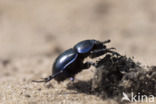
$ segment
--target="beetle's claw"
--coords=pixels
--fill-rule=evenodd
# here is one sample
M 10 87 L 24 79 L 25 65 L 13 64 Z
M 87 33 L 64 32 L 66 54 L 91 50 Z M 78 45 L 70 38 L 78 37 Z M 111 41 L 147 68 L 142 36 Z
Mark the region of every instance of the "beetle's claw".
M 39 81 L 35 80 L 32 80 L 32 82 L 40 83 L 43 82 L 48 82 L 46 79 L 42 78 L 40 78 L 44 80 L 37 80 Z
M 44 80 L 39 80 L 41 81 L 33 80 L 31 81 L 33 82 L 40 83 L 43 82 L 47 82 Z

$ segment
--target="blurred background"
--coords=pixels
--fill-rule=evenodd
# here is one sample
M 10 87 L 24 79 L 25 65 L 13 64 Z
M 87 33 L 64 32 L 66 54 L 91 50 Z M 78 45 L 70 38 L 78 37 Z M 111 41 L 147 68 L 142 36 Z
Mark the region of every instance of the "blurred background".
M 107 46 L 116 48 L 118 52 L 129 57 L 133 57 L 134 55 L 135 60 L 140 62 L 144 65 L 156 65 L 156 17 L 156 0 L 0 0 L 0 73 L 0 103 L 5 104 L 37 104 L 42 101 L 47 101 L 46 104 L 50 104 L 53 100 L 55 103 L 60 102 L 60 104 L 69 104 L 75 102 L 74 104 L 78 104 L 80 103 L 84 104 L 88 103 L 88 98 L 90 104 L 103 104 L 104 101 L 96 97 L 91 95 L 79 94 L 75 95 L 69 94 L 62 97 L 56 96 L 49 97 L 48 94 L 54 94 L 63 91 L 68 91 L 65 87 L 67 83 L 58 84 L 53 80 L 54 88 L 49 89 L 41 84 L 35 85 L 29 82 L 33 79 L 38 79 L 42 77 L 47 77 L 51 72 L 52 64 L 57 56 L 66 49 L 73 47 L 79 41 L 87 39 L 95 39 L 103 41 L 111 38 L 111 43 Z M 84 80 L 90 79 L 93 72 L 90 71 L 82 74 L 77 78 Z M 45 89 L 43 93 L 42 93 L 41 89 Z M 41 103 L 45 104 L 45 102 Z
M 136 1 L 128 0 L 116 0 L 118 1 L 110 0 L 91 0 L 93 1 L 85 0 L 34 0 L 0 0 L 0 59 L 19 57 L 28 57 L 39 56 L 49 54 L 51 55 L 58 51 L 60 52 L 71 47 L 79 41 L 86 39 L 95 39 L 102 40 L 110 39 L 113 41 L 109 46 L 116 47 L 118 51 L 129 56 L 134 56 L 138 60 L 146 64 L 155 64 L 156 59 L 156 49 L 155 45 L 156 33 L 156 13 L 155 0 L 134 0 Z

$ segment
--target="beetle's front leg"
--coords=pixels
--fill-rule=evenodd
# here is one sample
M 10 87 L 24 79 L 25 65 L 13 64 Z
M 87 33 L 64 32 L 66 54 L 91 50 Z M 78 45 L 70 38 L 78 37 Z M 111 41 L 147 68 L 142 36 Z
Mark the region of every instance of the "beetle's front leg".
M 103 49 L 98 49 L 90 52 L 90 56 L 91 58 L 95 58 L 105 54 L 106 53 L 112 53 L 114 55 L 120 56 L 120 54 L 114 51 L 111 50 L 116 48 L 105 48 Z

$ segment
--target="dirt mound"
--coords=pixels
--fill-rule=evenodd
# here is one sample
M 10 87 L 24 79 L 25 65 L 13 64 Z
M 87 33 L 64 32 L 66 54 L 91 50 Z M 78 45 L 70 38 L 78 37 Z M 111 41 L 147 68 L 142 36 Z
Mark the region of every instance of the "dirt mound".
M 155 87 L 156 81 L 156 67 L 153 66 L 151 67 L 146 68 L 141 66 L 140 63 L 134 62 L 133 59 L 129 58 L 128 58 L 125 56 L 120 56 L 106 55 L 106 57 L 105 57 L 97 63 L 97 69 L 94 77 L 92 81 L 92 90 L 99 93 L 98 94 L 98 95 L 103 97 L 104 98 L 109 98 L 107 97 L 114 98 L 117 100 L 121 99 L 123 97 L 123 93 L 126 93 L 129 97 L 130 99 L 130 94 L 133 92 L 134 94 L 139 96 L 142 95 L 148 95 L 146 96 L 152 95 L 156 96 L 156 85 Z
M 120 56 L 108 54 L 104 58 L 97 62 L 96 71 L 93 78 L 90 81 L 86 82 L 81 81 L 73 84 L 72 87 L 69 84 L 68 87 L 69 89 L 73 88 L 79 91 L 84 93 L 91 94 L 99 96 L 104 99 L 108 99 L 109 98 L 114 99 L 119 102 L 121 103 L 121 100 L 123 96 L 123 93 L 126 94 L 129 99 L 131 99 L 131 94 L 132 92 L 135 96 L 136 94 L 136 101 L 142 95 L 150 96 L 151 95 L 156 96 L 156 85 L 155 87 L 156 81 L 156 67 L 154 66 L 148 67 L 146 68 L 142 66 L 141 65 L 139 62 L 135 62 L 132 58 L 128 58 L 125 56 Z

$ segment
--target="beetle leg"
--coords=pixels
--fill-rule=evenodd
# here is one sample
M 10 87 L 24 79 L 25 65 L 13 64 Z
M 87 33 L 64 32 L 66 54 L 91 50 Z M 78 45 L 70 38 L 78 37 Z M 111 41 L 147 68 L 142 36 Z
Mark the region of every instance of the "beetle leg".
M 95 50 L 90 52 L 91 55 L 89 56 L 92 58 L 98 57 L 106 53 L 112 53 L 114 55 L 120 56 L 120 54 L 114 51 L 111 50 L 116 48 L 104 48 L 106 49 L 101 49 Z
M 54 78 L 53 76 L 50 76 L 46 78 L 40 78 L 43 80 L 37 80 L 39 81 L 35 80 L 32 80 L 32 82 L 36 82 L 39 83 L 44 82 L 48 82 Z
M 114 51 L 108 50 L 107 51 L 108 53 L 112 53 L 113 55 L 122 56 L 120 54 Z
M 47 83 L 48 82 L 60 74 L 64 72 L 62 71 L 59 72 L 53 75 L 48 76 L 50 77 L 44 78 L 40 78 L 43 79 L 39 81 L 33 80 L 31 81 L 33 82 L 38 82 L 36 83 L 45 82 Z
M 115 48 L 111 47 L 113 48 L 105 48 L 94 50 L 90 52 L 91 54 L 94 53 L 105 52 L 113 49 L 117 49 Z

